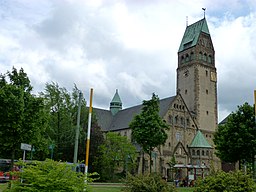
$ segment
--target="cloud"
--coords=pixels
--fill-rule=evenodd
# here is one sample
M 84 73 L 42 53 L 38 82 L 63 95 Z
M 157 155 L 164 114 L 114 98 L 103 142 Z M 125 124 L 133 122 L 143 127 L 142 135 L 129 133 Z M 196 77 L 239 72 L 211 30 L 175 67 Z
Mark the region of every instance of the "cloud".
M 253 0 L 242 1 L 238 0 L 220 1 L 198 0 L 190 1 L 184 0 L 170 1 L 166 0 L 158 1 L 114 0 L 110 1 L 102 0 L 56 0 L 52 1 L 40 0 L 34 2 L 27 0 L 21 1 L 17 0 L 11 1 L 1 0 L 0 5 L 0 73 L 5 72 L 14 66 L 18 68 L 23 67 L 30 78 L 35 92 L 43 91 L 45 83 L 53 81 L 66 88 L 70 91 L 75 83 L 84 92 L 87 100 L 90 87 L 94 87 L 94 106 L 107 108 L 117 88 L 125 107 L 141 104 L 142 100 L 149 99 L 154 91 L 161 98 L 176 95 L 176 83 L 177 51 L 186 27 L 186 15 L 188 24 L 195 22 L 203 17 L 202 7 L 206 7 L 206 16 L 215 49 L 216 57 L 215 57 L 218 75 L 218 94 L 219 120 L 223 119 L 229 112 L 236 110 L 237 106 L 247 101 L 252 105 L 255 78 L 256 36 L 255 38 L 256 28 L 255 20 L 256 6 Z

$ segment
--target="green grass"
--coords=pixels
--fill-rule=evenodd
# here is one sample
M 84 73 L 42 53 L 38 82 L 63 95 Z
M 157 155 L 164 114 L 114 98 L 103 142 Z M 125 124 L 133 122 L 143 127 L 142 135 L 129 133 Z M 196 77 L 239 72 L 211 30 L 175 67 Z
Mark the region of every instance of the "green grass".
M 103 185 L 101 185 L 97 186 L 90 186 L 91 191 L 96 192 L 121 192 L 122 187 L 120 186 Z M 181 192 L 193 192 L 193 188 L 180 187 L 176 189 L 178 190 L 176 191 Z M 0 192 L 1 192 L 5 189 L 6 189 L 7 184 L 0 184 Z
M 110 186 L 94 186 L 92 187 L 91 185 L 91 191 L 96 192 L 121 192 L 122 187 L 117 187 L 119 186 L 114 187 Z M 178 190 L 176 191 L 181 192 L 193 192 L 193 188 L 181 187 L 180 187 L 176 189 Z
M 122 187 L 117 187 L 103 186 L 96 186 L 98 187 L 94 186 L 92 188 L 91 186 L 91 191 L 96 192 L 121 192 Z
M 182 187 L 178 187 L 180 188 L 177 188 L 178 192 L 193 192 L 193 188 Z

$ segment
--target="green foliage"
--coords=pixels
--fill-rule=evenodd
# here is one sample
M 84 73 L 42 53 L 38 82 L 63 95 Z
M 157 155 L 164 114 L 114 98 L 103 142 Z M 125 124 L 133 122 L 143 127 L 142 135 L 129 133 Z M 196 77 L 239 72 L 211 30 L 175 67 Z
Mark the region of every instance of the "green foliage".
M 214 175 L 208 176 L 204 179 L 197 180 L 195 190 L 193 191 L 198 192 L 221 192 L 219 191 L 226 192 L 252 192 L 256 190 L 256 187 L 254 182 L 250 175 L 247 175 L 239 171 L 226 173 L 221 171 L 219 172 L 218 172 Z
M 85 181 L 85 175 L 82 173 L 78 173 L 74 171 L 74 167 L 73 166 L 63 162 L 58 162 L 51 160 L 47 159 L 46 161 L 41 162 L 37 161 L 30 163 L 25 164 L 21 162 L 19 162 L 23 164 L 22 172 L 15 173 L 24 181 L 18 180 L 12 181 L 12 185 L 11 189 L 4 190 L 7 192 L 20 192 L 18 191 L 27 192 L 47 192 L 51 191 L 60 192 L 67 192 L 65 191 L 74 192 L 82 192 L 86 188 L 88 183 L 93 180 L 87 177 L 87 183 Z
M 49 121 L 50 127 L 47 131 L 47 136 L 49 140 L 48 146 L 53 145 L 53 159 L 58 160 L 69 161 L 73 161 L 73 156 L 75 135 L 77 123 L 77 118 L 79 91 L 75 85 L 72 93 L 69 93 L 65 88 L 61 87 L 56 83 L 47 83 L 46 86 L 45 91 L 40 93 L 44 100 L 45 104 L 45 108 L 48 112 L 49 116 Z M 84 149 L 84 145 L 86 124 L 87 120 L 86 119 L 88 111 L 86 108 L 86 103 L 84 99 L 82 99 L 81 111 L 80 128 L 80 143 L 79 145 L 80 149 Z M 84 150 L 83 152 L 83 160 L 84 158 Z
M 99 159 L 99 155 L 101 154 L 100 150 L 100 146 L 103 145 L 104 141 L 103 133 L 101 129 L 95 121 L 93 120 L 91 128 L 91 137 L 90 141 L 89 160 L 89 165 L 88 172 L 92 173 L 93 172 L 101 172 L 101 168 L 102 169 L 101 165 L 98 166 L 95 162 Z M 84 158 L 84 155 L 83 156 Z
M 0 142 L 1 144 L 0 155 L 9 158 L 13 159 L 21 156 L 20 143 L 28 143 L 33 145 L 38 144 L 37 151 L 42 154 L 46 153 L 45 147 L 41 147 L 46 141 L 42 136 L 48 126 L 47 116 L 44 107 L 43 99 L 35 96 L 31 92 L 33 87 L 30 85 L 30 81 L 23 69 L 17 71 L 14 67 L 10 73 L 9 71 L 5 74 L 0 74 L 0 109 L 1 113 L 0 118 Z
M 164 180 L 162 179 L 160 175 L 156 174 L 147 174 L 143 175 L 133 176 L 129 174 L 126 180 L 126 186 L 124 189 L 125 192 L 167 192 L 172 192 L 176 191 L 173 185 L 168 185 L 168 183 Z
M 118 173 L 121 169 L 124 172 L 122 173 L 131 171 L 135 164 L 136 153 L 136 149 L 125 136 L 121 136 L 116 133 L 110 132 L 106 133 L 106 138 L 104 142 L 105 143 L 100 146 L 100 156 L 97 160 L 95 164 L 96 165 L 101 167 L 101 171 L 99 169 L 100 179 L 105 180 L 113 180 L 114 178 L 114 173 Z
M 166 132 L 169 128 L 165 121 L 159 116 L 159 100 L 158 96 L 153 93 L 151 100 L 145 101 L 144 99 L 143 104 L 142 112 L 140 114 L 136 115 L 132 121 L 129 126 L 132 130 L 132 139 L 138 143 L 143 149 L 145 152 L 151 156 L 151 152 L 154 148 L 164 144 L 167 138 L 168 137 Z M 151 167 L 150 165 L 150 169 L 151 171 Z
M 256 153 L 256 134 L 255 123 L 254 108 L 247 103 L 243 105 L 238 107 L 238 111 L 234 112 L 229 116 L 227 121 L 224 125 L 220 125 L 215 133 L 214 142 L 216 146 L 217 153 L 216 153 L 219 158 L 224 161 L 229 162 L 236 162 L 241 160 L 245 160 L 248 162 L 252 162 L 253 158 Z

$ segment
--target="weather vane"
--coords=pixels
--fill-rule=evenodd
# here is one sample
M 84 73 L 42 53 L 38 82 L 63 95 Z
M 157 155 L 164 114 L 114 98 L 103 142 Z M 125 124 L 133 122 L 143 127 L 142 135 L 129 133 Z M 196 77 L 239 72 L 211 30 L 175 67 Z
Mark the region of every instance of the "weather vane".
M 205 17 L 205 12 L 206 8 L 202 8 L 202 9 L 204 12 L 204 19 Z

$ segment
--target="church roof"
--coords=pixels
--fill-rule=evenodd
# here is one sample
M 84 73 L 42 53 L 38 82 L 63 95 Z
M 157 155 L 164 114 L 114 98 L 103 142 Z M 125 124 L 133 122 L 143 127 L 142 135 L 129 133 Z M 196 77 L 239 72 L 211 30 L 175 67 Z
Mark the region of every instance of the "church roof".
M 190 146 L 188 147 L 193 148 L 212 148 L 212 147 L 208 142 L 204 136 L 201 132 L 202 131 L 198 130 L 197 133 L 194 138 Z
M 110 111 L 101 109 L 93 109 L 97 116 L 99 125 L 102 127 L 103 131 L 112 131 L 124 129 L 130 128 L 128 127 L 134 116 L 140 113 L 143 106 L 143 104 L 139 105 L 121 110 L 114 116 L 112 116 Z M 171 103 L 174 99 L 177 96 L 172 96 L 174 97 L 169 97 L 164 99 L 160 99 L 159 102 L 159 109 L 160 107 L 159 115 L 162 117 L 166 114 L 169 108 Z
M 116 88 L 116 92 L 111 102 L 112 103 L 122 103 L 120 97 L 118 93 L 118 91 Z
M 192 47 L 196 45 L 198 41 L 200 33 L 203 32 L 210 35 L 207 23 L 205 18 L 204 18 L 186 27 L 186 29 L 181 42 L 178 52 L 180 52 L 184 50 Z

